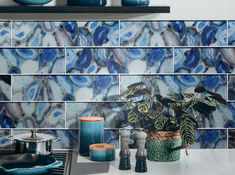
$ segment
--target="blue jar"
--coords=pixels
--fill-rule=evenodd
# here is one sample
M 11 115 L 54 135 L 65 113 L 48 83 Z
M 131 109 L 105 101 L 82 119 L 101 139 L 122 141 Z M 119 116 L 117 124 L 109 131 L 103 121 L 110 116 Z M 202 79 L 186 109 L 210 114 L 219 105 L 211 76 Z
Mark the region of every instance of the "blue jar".
M 104 142 L 104 118 L 100 117 L 92 116 L 88 116 L 90 117 L 80 117 L 79 120 L 80 131 L 79 132 L 79 153 L 83 156 L 89 156 L 89 147 L 91 144 L 102 143 Z
M 107 4 L 107 0 L 67 0 L 67 4 L 73 6 L 105 6 Z
M 122 5 L 125 6 L 148 6 L 149 4 L 149 0 L 122 0 Z
M 113 161 L 115 158 L 115 145 L 111 144 L 107 144 L 103 143 L 101 144 L 94 144 L 90 145 L 90 157 L 92 161 L 99 161 L 103 162 L 108 161 Z

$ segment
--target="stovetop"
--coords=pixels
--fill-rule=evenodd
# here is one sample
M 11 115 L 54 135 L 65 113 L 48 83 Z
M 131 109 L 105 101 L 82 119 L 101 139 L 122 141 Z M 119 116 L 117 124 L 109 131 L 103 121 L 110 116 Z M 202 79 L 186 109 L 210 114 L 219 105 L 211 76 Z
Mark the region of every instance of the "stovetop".
M 62 166 L 58 167 L 60 168 L 50 169 L 46 175 L 67 175 L 67 171 L 66 173 L 68 166 L 69 161 L 68 163 L 69 152 L 56 152 L 58 153 L 54 153 L 53 152 L 52 157 L 59 161 L 62 161 L 63 162 Z
M 58 167 L 60 168 L 49 169 L 47 173 L 46 174 L 44 173 L 43 175 L 69 175 L 70 173 L 69 174 L 70 165 L 72 154 L 72 152 L 70 151 L 52 151 L 54 152 L 50 155 L 54 158 L 59 161 L 62 161 L 63 162 L 62 166 Z M 0 151 L 1 156 L 2 155 L 5 155 L 14 154 L 14 152 L 10 151 Z

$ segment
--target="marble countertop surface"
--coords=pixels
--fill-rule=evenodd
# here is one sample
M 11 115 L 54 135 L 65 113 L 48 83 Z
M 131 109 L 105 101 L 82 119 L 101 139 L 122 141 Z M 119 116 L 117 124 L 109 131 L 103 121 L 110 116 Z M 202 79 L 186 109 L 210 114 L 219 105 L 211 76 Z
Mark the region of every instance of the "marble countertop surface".
M 223 149 L 217 150 L 206 150 L 192 149 L 188 151 L 189 155 L 187 157 L 184 150 L 181 150 L 181 158 L 179 161 L 171 162 L 159 162 L 147 161 L 148 171 L 147 173 L 135 173 L 135 156 L 136 150 L 131 150 L 131 163 L 132 169 L 127 171 L 119 170 L 119 150 L 116 150 L 116 157 L 115 161 L 109 162 L 94 162 L 89 160 L 89 157 L 85 157 L 79 156 L 76 152 L 72 158 L 71 173 L 69 174 L 74 175 L 78 173 L 81 175 L 97 174 L 98 175 L 122 175 L 131 174 L 166 175 L 231 175 L 235 173 L 235 150 L 221 150 Z

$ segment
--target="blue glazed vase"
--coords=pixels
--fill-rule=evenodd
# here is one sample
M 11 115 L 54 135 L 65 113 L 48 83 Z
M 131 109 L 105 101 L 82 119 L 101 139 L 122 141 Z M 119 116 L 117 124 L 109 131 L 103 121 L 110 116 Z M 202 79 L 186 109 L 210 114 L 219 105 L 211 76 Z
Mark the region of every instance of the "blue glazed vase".
M 102 143 L 104 142 L 104 118 L 100 117 L 90 116 L 92 117 L 80 117 L 79 120 L 80 131 L 79 134 L 79 153 L 83 156 L 89 156 L 89 147 L 91 144 Z
M 93 144 L 89 146 L 90 150 L 90 157 L 92 161 L 99 161 L 103 162 L 108 161 L 113 161 L 115 158 L 115 146 L 112 144 Z
M 122 5 L 125 6 L 148 6 L 149 4 L 149 0 L 122 0 Z
M 68 0 L 67 3 L 68 5 L 75 6 L 105 6 L 107 2 L 107 0 Z

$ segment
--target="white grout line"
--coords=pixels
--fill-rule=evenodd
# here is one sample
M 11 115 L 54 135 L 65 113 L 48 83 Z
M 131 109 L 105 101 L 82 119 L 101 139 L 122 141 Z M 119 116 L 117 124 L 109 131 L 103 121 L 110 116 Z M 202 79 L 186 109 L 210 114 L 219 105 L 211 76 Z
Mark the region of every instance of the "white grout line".
M 167 76 L 182 75 L 197 76 L 201 75 L 202 76 L 210 75 L 221 76 L 225 76 L 228 74 L 226 73 L 65 73 L 53 73 L 37 74 L 29 73 L 26 73 L 22 74 L 13 74 L 13 76 L 71 76 L 75 75 L 88 76 L 104 76 L 102 75 L 108 76 L 106 75 L 113 76 L 120 76 L 118 75 L 125 76 L 155 76 L 157 75 L 162 76 L 166 75 Z M 10 75 L 6 73 L 5 73 L 1 75 Z
M 10 102 L 17 103 L 125 103 L 125 101 L 25 101 L 13 100 L 15 101 L 11 101 Z M 0 102 L 4 103 L 5 102 L 9 102 L 9 101 L 1 101 Z
M 174 48 L 172 47 L 179 48 L 235 48 L 235 46 L 203 46 L 163 46 L 165 45 L 161 46 L 123 46 L 119 45 L 121 46 L 0 46 L 0 48 L 8 48 L 12 49 L 13 48 L 17 49 L 22 48 L 38 49 L 47 48 L 64 49 L 65 47 L 68 48 L 80 49 L 85 48 L 97 49 L 102 48 L 102 49 L 105 48 L 109 49 L 114 48 L 123 48 L 121 49 L 130 48 L 138 48 L 142 49 L 157 48 Z

